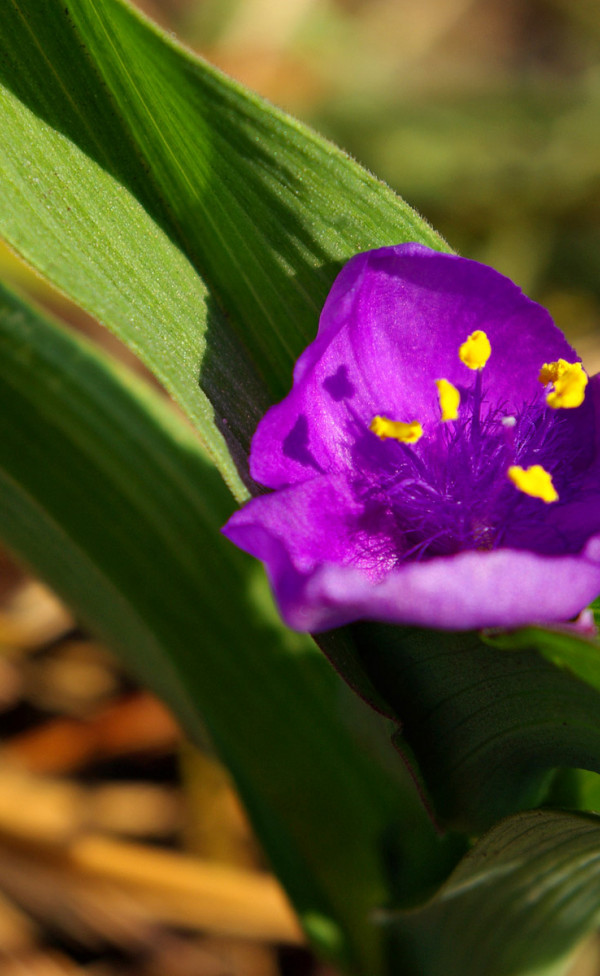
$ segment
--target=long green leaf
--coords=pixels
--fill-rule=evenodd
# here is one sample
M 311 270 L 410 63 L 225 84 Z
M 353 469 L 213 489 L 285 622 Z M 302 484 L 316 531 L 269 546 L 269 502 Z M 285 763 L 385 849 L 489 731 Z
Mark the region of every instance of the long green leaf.
M 562 976 L 567 970 L 572 952 L 584 935 L 596 925 L 600 916 L 600 817 L 543 810 L 519 814 L 498 825 L 477 844 L 430 903 L 422 909 L 399 916 L 391 923 L 396 933 L 397 972 L 433 976 Z
M 240 499 L 245 496 L 226 449 L 226 444 L 242 467 L 250 437 L 266 405 L 286 393 L 294 360 L 315 331 L 320 307 L 339 265 L 356 251 L 409 239 L 444 248 L 442 240 L 406 205 L 335 147 L 249 93 L 180 47 L 119 0 L 6 0 L 0 20 L 0 121 L 4 135 L 0 147 L 0 233 L 31 264 L 115 332 L 142 357 L 199 427 L 218 465 Z
M 572 673 L 600 692 L 600 645 L 595 635 L 585 635 L 568 628 L 555 628 L 527 627 L 515 631 L 492 634 L 484 639 L 490 646 L 507 650 L 521 650 L 534 648 L 548 660 Z
M 352 626 L 354 663 L 358 660 L 370 682 L 358 686 L 368 700 L 371 687 L 399 722 L 402 731 L 395 737 L 398 747 L 423 778 L 423 788 L 441 822 L 476 835 L 500 818 L 544 801 L 555 767 L 571 767 L 600 772 L 600 691 L 565 668 L 547 660 L 528 631 L 518 650 L 503 650 L 483 642 L 476 633 L 446 633 L 363 623 Z M 581 675 L 590 662 L 587 645 L 580 666 Z M 345 661 L 332 654 L 344 674 Z M 354 668 L 350 681 L 359 673 Z
M 307 928 L 322 950 L 359 973 L 381 972 L 381 931 L 372 923 L 372 910 L 400 894 L 414 898 L 417 885 L 441 879 L 450 866 L 453 851 L 438 842 L 415 797 L 381 748 L 359 734 L 360 703 L 348 706 L 346 689 L 309 638 L 285 631 L 266 601 L 261 570 L 219 535 L 218 529 L 231 510 L 231 498 L 217 472 L 206 462 L 194 436 L 157 394 L 88 345 L 40 316 L 0 289 L 0 536 L 63 595 L 88 625 L 117 651 L 175 710 L 197 742 L 206 729 L 236 781 L 272 863 L 286 885 Z M 410 872 L 413 844 L 422 851 L 426 868 L 422 879 Z M 404 865 L 400 885 L 389 875 L 389 862 Z

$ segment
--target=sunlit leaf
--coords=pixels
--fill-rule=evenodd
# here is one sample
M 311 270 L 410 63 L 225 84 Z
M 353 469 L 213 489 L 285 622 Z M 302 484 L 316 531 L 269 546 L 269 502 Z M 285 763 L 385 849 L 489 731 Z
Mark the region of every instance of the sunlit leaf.
M 410 239 L 444 248 L 443 242 L 407 205 L 340 151 L 175 44 L 120 0 L 7 0 L 0 19 L 0 120 L 3 136 L 0 148 L 0 233 L 32 265 L 115 332 L 148 364 L 201 430 L 215 460 L 240 499 L 245 495 L 227 452 L 227 444 L 243 469 L 250 436 L 267 404 L 286 393 L 294 360 L 315 332 L 321 305 L 340 264 L 359 249 Z
M 538 976 L 560 976 L 567 971 L 574 947 L 600 918 L 600 817 L 541 810 L 519 814 L 504 821 L 487 834 L 461 863 L 431 902 L 422 909 L 399 916 L 390 922 L 396 934 L 396 963 L 402 972 L 417 973 L 421 976 Z

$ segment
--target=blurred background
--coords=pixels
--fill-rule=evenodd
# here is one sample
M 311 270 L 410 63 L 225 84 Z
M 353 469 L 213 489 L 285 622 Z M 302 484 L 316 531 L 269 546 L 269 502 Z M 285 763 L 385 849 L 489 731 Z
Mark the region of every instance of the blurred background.
M 459 253 L 493 264 L 546 306 L 580 352 L 590 373 L 600 370 L 600 7 L 595 0 L 138 0 L 147 15 L 229 73 L 333 139 L 395 189 L 436 227 Z M 288 905 L 266 868 L 226 774 L 213 759 L 191 750 L 163 706 L 133 683 L 51 595 L 4 555 L 0 557 L 0 976 L 299 976 L 326 975 L 304 948 Z M 0 249 L 0 275 L 140 370 L 117 341 L 32 274 L 7 249 Z M 576 963 L 578 976 L 600 974 L 598 946 L 592 939 Z

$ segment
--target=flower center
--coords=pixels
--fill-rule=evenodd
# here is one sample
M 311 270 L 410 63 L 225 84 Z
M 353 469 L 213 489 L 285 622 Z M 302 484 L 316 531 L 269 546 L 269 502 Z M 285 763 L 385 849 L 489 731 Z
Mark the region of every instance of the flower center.
M 543 365 L 538 378 L 544 388 L 532 403 L 524 404 L 517 416 L 508 415 L 501 404 L 491 410 L 483 380 L 484 369 L 492 352 L 487 335 L 479 330 L 471 334 L 459 348 L 457 357 L 475 376 L 459 389 L 444 378 L 436 379 L 441 421 L 427 437 L 418 418 L 405 421 L 375 415 L 368 430 L 381 441 L 389 441 L 362 470 L 354 489 L 365 506 L 365 537 L 377 551 L 377 538 L 381 540 L 379 559 L 387 563 L 449 554 L 466 549 L 489 549 L 511 544 L 511 526 L 529 524 L 547 532 L 547 509 L 559 500 L 555 479 L 570 492 L 569 463 L 574 450 L 570 449 L 570 425 L 564 422 L 565 412 L 583 402 L 587 377 L 580 364 L 560 361 Z M 530 541 L 534 527 L 525 532 Z

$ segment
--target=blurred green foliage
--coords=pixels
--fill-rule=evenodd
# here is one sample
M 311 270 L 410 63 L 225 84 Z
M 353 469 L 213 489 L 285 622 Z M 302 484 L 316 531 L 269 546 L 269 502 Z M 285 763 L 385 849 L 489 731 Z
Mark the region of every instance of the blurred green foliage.
M 431 0 L 423 5 L 410 0 L 287 0 L 284 6 L 272 0 L 162 0 L 175 29 L 212 60 L 337 141 L 414 205 L 462 254 L 488 262 L 517 281 L 531 295 L 549 306 L 559 325 L 575 340 L 584 337 L 582 352 L 592 370 L 600 368 L 600 66 L 600 7 L 591 0 Z

